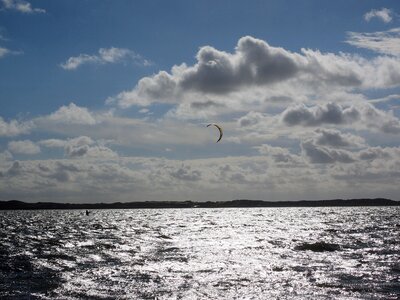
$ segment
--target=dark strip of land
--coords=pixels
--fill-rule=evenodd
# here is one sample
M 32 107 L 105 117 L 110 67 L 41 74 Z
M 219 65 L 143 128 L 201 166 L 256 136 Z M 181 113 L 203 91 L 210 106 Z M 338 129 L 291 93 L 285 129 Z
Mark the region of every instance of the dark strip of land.
M 241 207 L 318 207 L 361 206 L 400 206 L 400 201 L 396 201 L 383 198 L 376 198 L 372 199 L 354 199 L 314 200 L 286 201 L 273 201 L 251 200 L 240 199 L 242 200 L 205 202 L 183 201 L 157 201 L 135 202 L 94 203 L 65 203 L 43 202 L 30 203 L 15 200 L 5 201 L 0 201 L 0 210 L 28 210 L 51 209 L 127 209 L 160 208 L 218 208 Z

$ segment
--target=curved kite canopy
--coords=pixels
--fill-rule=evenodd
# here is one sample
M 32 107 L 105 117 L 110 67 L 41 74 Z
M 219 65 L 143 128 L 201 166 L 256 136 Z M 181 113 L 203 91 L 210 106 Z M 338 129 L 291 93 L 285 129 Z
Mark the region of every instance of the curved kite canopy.
M 212 124 L 208 124 L 207 127 L 211 126 L 215 126 L 219 131 L 220 136 L 219 137 L 217 141 L 218 142 L 220 141 L 223 135 L 223 131 L 221 127 L 218 125 L 214 123 L 210 123 Z

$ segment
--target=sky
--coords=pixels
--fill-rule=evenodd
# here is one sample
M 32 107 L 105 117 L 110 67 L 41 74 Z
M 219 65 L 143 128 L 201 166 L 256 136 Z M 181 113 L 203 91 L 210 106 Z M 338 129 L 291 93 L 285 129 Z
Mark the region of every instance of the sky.
M 98 202 L 183 200 L 210 201 L 241 199 L 284 200 L 386 197 L 400 201 L 400 1 L 281 1 L 172 1 L 16 0 L 0 0 L 0 200 L 46 201 L 80 203 Z M 216 127 L 205 127 L 210 123 L 218 123 L 225 131 L 219 143 Z

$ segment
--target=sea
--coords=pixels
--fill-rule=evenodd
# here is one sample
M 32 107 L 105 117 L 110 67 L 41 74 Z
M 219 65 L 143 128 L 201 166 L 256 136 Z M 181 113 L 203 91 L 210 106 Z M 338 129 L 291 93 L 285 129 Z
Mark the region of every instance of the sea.
M 222 208 L 148 209 L 92 210 L 88 216 L 81 210 L 0 211 L 0 299 L 386 299 L 400 299 L 400 207 L 356 207 Z

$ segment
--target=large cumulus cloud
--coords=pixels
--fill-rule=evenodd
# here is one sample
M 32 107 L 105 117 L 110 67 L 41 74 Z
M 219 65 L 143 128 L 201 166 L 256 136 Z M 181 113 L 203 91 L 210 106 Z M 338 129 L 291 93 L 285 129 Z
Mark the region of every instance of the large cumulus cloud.
M 199 98 L 205 98 L 204 103 L 215 103 L 219 105 L 227 105 L 232 109 L 239 106 L 243 102 L 248 103 L 250 97 L 257 97 L 258 101 L 286 97 L 288 93 L 291 97 L 294 89 L 301 90 L 307 87 L 308 91 L 320 92 L 327 89 L 340 89 L 344 90 L 378 88 L 385 88 L 399 85 L 400 71 L 400 61 L 395 57 L 377 57 L 369 61 L 359 56 L 347 54 L 322 53 L 317 50 L 303 49 L 298 53 L 270 45 L 265 41 L 248 36 L 240 39 L 233 53 L 219 50 L 211 46 L 202 46 L 196 56 L 197 62 L 191 66 L 184 64 L 173 66 L 170 72 L 162 71 L 152 76 L 142 78 L 135 88 L 108 99 L 108 103 L 116 103 L 122 107 L 128 107 L 133 105 L 146 106 L 152 103 L 166 103 L 182 105 L 186 102 L 199 102 Z M 258 88 L 265 92 L 264 98 L 261 94 L 254 96 Z M 203 109 L 204 107 L 194 105 L 192 109 Z M 282 90 L 289 90 L 285 95 Z

